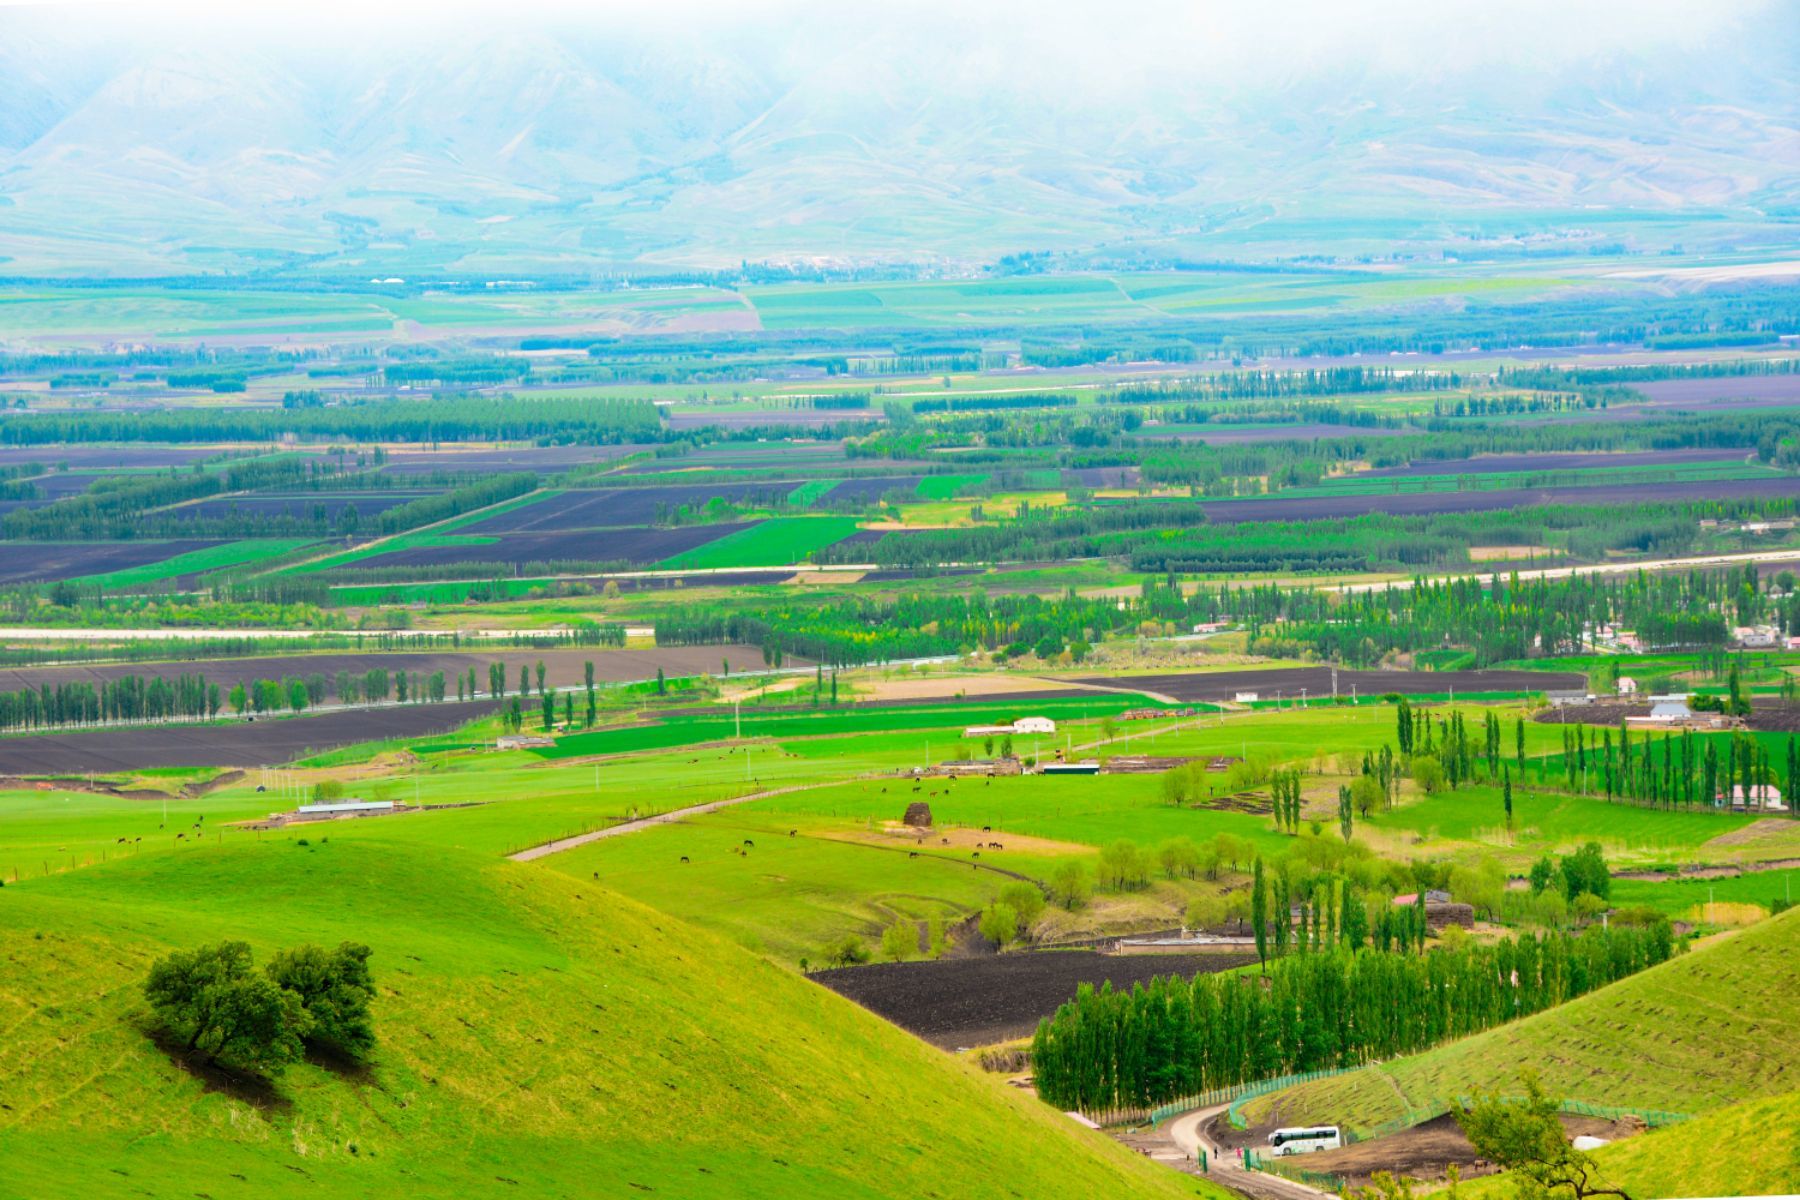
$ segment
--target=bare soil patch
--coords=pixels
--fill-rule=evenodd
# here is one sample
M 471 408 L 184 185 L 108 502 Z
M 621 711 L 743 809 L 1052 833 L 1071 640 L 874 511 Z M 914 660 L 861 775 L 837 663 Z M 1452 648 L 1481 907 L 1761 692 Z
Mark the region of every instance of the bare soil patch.
M 272 766 L 334 748 L 390 738 L 416 737 L 452 729 L 498 708 L 496 701 L 410 705 L 343 711 L 312 717 L 228 721 L 220 724 L 111 729 L 72 734 L 0 738 L 0 774 L 51 775 L 140 770 L 153 767 Z
M 1338 1175 L 1355 1187 L 1370 1186 L 1375 1171 L 1425 1182 L 1445 1180 L 1449 1166 L 1455 1165 L 1464 1179 L 1497 1173 L 1494 1165 L 1479 1157 L 1451 1115 L 1447 1114 L 1406 1130 L 1328 1151 L 1293 1157 L 1287 1161 L 1305 1169 Z M 1617 1140 L 1642 1132 L 1642 1123 L 1564 1114 L 1561 1120 L 1568 1138 L 1584 1135 Z M 1207 1129 L 1223 1146 L 1267 1148 L 1267 1136 L 1278 1124 L 1272 1123 L 1237 1132 L 1220 1116 Z
M 507 689 L 516 689 L 520 667 L 530 668 L 535 687 L 535 664 L 545 663 L 547 685 L 561 689 L 583 684 L 585 662 L 594 662 L 596 682 L 622 682 L 653 679 L 660 667 L 668 677 L 720 674 L 728 662 L 733 673 L 765 670 L 760 650 L 738 645 L 659 647 L 648 650 L 586 648 L 577 649 L 519 650 L 371 653 L 340 652 L 146 663 L 139 662 L 0 669 L 0 691 L 79 681 L 98 684 L 130 675 L 169 678 L 199 674 L 228 692 L 233 683 L 323 674 L 332 681 L 340 669 L 359 676 L 373 667 L 423 676 L 442 670 L 450 680 L 449 689 L 454 695 L 456 674 L 475 668 L 479 687 L 486 692 L 488 665 L 498 661 L 507 667 Z
M 907 701 L 950 698 L 960 695 L 970 697 L 1015 695 L 1022 693 L 1041 695 L 1072 690 L 1062 681 L 1022 675 L 987 674 L 983 675 L 932 675 L 926 674 L 874 680 L 863 686 L 868 699 L 878 701 Z
M 1690 462 L 1733 461 L 1744 459 L 1750 448 L 1703 447 L 1631 452 L 1554 452 L 1481 455 L 1466 459 L 1422 460 L 1395 467 L 1375 468 L 1359 474 L 1368 478 L 1413 477 L 1425 475 L 1502 473 L 1522 471 L 1547 471 L 1607 467 L 1654 466 Z M 1640 385 L 1639 390 L 1647 391 L 1651 385 Z
M 1547 547 L 1527 545 L 1509 545 L 1505 546 L 1471 546 L 1468 551 L 1471 561 L 1478 562 L 1531 560 L 1552 557 L 1555 553 Z
M 1679 480 L 1653 484 L 1609 484 L 1455 492 L 1376 493 L 1208 502 L 1206 512 L 1211 521 L 1222 523 L 1320 519 L 1381 513 L 1419 515 L 1493 511 L 1548 504 L 1612 505 L 1775 496 L 1800 497 L 1800 478 L 1772 476 L 1766 479 Z
M 178 539 L 164 541 L 100 542 L 76 543 L 13 542 L 0 544 L 0 584 L 61 580 L 122 570 L 163 561 L 172 557 L 220 545 L 221 539 Z
M 817 972 L 811 978 L 931 1043 L 950 1049 L 990 1044 L 1030 1035 L 1039 1021 L 1073 998 L 1080 983 L 1099 985 L 1110 980 L 1115 990 L 1162 976 L 1212 973 L 1254 961 L 1254 956 L 1210 955 L 1111 956 L 1073 950 L 1012 954 L 910 963 L 887 963 Z

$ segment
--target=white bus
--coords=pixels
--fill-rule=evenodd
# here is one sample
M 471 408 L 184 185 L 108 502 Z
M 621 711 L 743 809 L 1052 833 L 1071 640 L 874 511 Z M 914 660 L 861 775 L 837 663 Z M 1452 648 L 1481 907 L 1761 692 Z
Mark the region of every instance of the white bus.
M 1311 1127 L 1287 1127 L 1275 1129 L 1268 1137 L 1272 1156 L 1285 1156 L 1309 1153 L 1340 1148 L 1342 1144 L 1339 1128 L 1335 1126 Z

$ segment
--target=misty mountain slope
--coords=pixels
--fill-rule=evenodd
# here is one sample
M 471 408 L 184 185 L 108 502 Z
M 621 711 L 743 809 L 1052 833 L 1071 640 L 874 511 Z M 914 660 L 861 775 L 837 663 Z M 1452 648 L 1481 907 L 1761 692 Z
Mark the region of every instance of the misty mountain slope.
M 1681 29 L 1507 47 L 1511 26 L 1463 29 L 1441 46 L 1428 14 L 1351 23 L 1327 10 L 1286 25 L 1141 0 L 1104 15 L 1085 10 L 924 7 L 849 12 L 808 6 L 769 9 L 760 22 L 726 10 L 677 7 L 658 25 L 524 8 L 508 23 L 247 25 L 94 21 L 92 9 L 0 9 L 0 249 L 13 272 L 227 269 L 287 264 L 380 271 L 734 264 L 739 261 L 981 261 L 1020 250 L 1194 241 L 1254 252 L 1284 238 L 1274 220 L 1361 240 L 1509 214 L 1641 212 L 1666 227 L 1658 237 L 1758 227 L 1768 210 L 1800 203 L 1800 92 L 1793 2 L 1754 3 Z

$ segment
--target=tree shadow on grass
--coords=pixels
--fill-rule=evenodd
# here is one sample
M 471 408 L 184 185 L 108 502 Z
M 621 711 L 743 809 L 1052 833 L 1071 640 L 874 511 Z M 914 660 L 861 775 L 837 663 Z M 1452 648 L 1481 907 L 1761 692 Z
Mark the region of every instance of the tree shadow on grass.
M 227 1068 L 188 1048 L 180 1039 L 159 1026 L 145 1026 L 142 1031 L 168 1058 L 171 1063 L 199 1082 L 207 1092 L 224 1095 L 249 1105 L 268 1116 L 285 1115 L 292 1107 L 292 1101 L 280 1092 L 273 1081 L 256 1073 Z
M 331 1073 L 347 1082 L 359 1085 L 372 1085 L 376 1082 L 374 1068 L 368 1063 L 329 1045 L 308 1043 L 304 1057 L 309 1064 Z

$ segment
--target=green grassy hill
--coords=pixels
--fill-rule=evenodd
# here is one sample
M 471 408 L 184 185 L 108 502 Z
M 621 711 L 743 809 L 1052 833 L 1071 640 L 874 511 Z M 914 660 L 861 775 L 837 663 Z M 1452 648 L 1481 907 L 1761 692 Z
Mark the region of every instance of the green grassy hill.
M 1792 1004 L 1792 987 L 1800 954 L 1800 909 L 1718 938 L 1665 964 L 1529 1018 L 1416 1055 L 1279 1092 L 1246 1106 L 1253 1121 L 1277 1111 L 1284 1123 L 1334 1121 L 1363 1129 L 1475 1089 L 1517 1092 L 1520 1067 L 1536 1067 L 1549 1093 L 1597 1104 L 1656 1109 L 1698 1115 L 1727 1104 L 1792 1090 L 1800 1079 L 1800 1025 Z
M 1791 1118 L 1800 1093 L 1788 1092 L 1728 1106 L 1702 1117 L 1625 1140 L 1594 1152 L 1606 1184 L 1621 1188 L 1636 1198 L 1790 1194 L 1800 1192 L 1800 1129 Z M 1464 1183 L 1459 1189 L 1461 1200 L 1510 1200 L 1515 1195 L 1513 1178 L 1494 1174 Z
M 233 1197 L 445 1195 L 908 1198 L 1190 1196 L 1203 1185 L 1142 1160 L 1018 1093 L 921 1044 L 836 996 L 708 934 L 573 877 L 465 851 L 314 836 L 312 846 L 276 839 L 119 861 L 0 889 L 0 1197 L 128 1195 Z M 382 1046 L 366 1074 L 300 1063 L 270 1093 L 179 1064 L 146 1037 L 139 983 L 157 954 L 226 937 L 249 939 L 262 961 L 277 945 L 359 939 L 375 947 Z
M 1639 1197 L 1754 1195 L 1800 1192 L 1800 1127 L 1791 1119 L 1800 1100 L 1800 1092 L 1790 1092 L 1729 1106 L 1703 1117 L 1604 1148 L 1596 1154 L 1609 1182 Z

